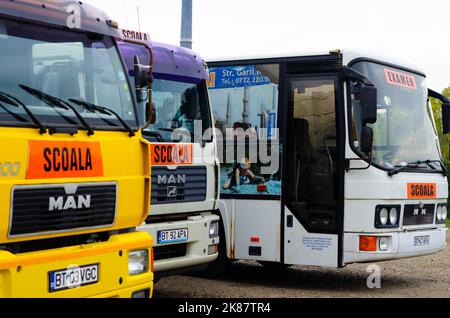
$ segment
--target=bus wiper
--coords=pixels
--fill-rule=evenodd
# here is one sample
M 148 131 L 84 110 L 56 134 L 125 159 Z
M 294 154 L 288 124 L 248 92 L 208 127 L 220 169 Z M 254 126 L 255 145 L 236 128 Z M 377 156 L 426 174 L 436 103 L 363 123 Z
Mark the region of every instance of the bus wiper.
M 446 176 L 448 175 L 448 171 L 445 166 L 443 162 L 440 160 L 418 160 L 420 161 L 411 162 L 407 164 L 396 169 L 394 169 L 388 172 L 388 175 L 391 176 L 395 175 L 401 172 L 406 169 L 411 167 L 416 168 L 420 165 L 422 164 L 426 164 L 432 168 L 437 169 L 430 164 L 436 162 L 440 164 L 442 171 L 443 175 Z
M 128 132 L 130 137 L 136 136 L 135 135 L 135 133 L 131 127 L 125 122 L 120 115 L 119 115 L 114 111 L 108 108 L 101 106 L 96 105 L 88 102 L 75 99 L 69 99 L 71 102 L 89 111 L 93 112 L 97 112 L 106 115 L 111 115 L 115 116 L 122 125 Z
M 71 110 L 76 116 L 80 122 L 84 127 L 87 131 L 88 136 L 94 135 L 94 129 L 90 125 L 83 117 L 73 106 L 61 99 L 50 95 L 46 93 L 36 89 L 35 89 L 22 84 L 18 86 L 30 94 L 36 97 L 41 100 L 49 106 L 53 108 L 60 108 L 66 110 Z
M 37 118 L 29 108 L 28 106 L 27 106 L 18 99 L 13 96 L 9 94 L 4 92 L 0 92 L 0 101 L 16 107 L 22 107 L 28 115 L 34 124 L 39 128 L 39 132 L 41 135 L 47 133 L 47 130 L 43 123 Z

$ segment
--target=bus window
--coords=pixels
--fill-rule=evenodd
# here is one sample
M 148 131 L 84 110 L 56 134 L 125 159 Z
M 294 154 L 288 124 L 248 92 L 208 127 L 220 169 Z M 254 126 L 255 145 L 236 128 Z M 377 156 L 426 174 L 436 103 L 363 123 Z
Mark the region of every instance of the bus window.
M 215 127 L 224 138 L 218 138 L 218 142 L 224 141 L 218 148 L 221 165 L 221 189 L 223 195 L 231 195 L 238 198 L 244 195 L 256 196 L 260 195 L 281 196 L 281 176 L 279 166 L 279 159 L 278 128 L 277 124 L 278 112 L 279 75 L 280 69 L 279 64 L 257 64 L 253 65 L 240 65 L 210 68 L 210 75 L 209 90 L 214 113 Z M 260 156 L 266 156 L 265 160 Z

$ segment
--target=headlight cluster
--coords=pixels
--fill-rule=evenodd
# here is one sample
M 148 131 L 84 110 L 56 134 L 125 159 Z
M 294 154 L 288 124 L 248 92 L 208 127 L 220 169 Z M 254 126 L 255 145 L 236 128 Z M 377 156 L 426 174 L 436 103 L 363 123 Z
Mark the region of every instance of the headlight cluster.
M 128 261 L 129 275 L 131 276 L 140 274 L 148 272 L 149 266 L 149 255 L 148 250 L 137 250 L 139 251 L 135 251 L 129 252 L 128 257 Z
M 402 206 L 399 205 L 395 206 L 377 206 L 376 208 L 375 219 L 375 228 L 395 228 L 399 227 L 399 223 L 401 207 Z
M 210 223 L 209 236 L 211 238 L 219 237 L 219 222 L 217 221 L 213 221 Z
M 440 204 L 437 206 L 436 213 L 436 223 L 445 223 L 448 215 L 447 210 L 447 204 Z

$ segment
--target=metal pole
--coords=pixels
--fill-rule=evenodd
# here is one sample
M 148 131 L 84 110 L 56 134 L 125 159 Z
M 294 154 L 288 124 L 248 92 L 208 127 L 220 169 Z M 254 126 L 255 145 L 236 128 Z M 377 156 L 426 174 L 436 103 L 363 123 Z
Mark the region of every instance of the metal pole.
M 140 17 L 139 5 L 138 4 L 137 9 L 138 24 L 138 28 L 139 32 L 141 32 L 141 28 Z
M 192 0 L 182 0 L 182 10 L 181 31 L 180 46 L 192 49 Z
M 243 111 L 242 115 L 243 123 L 248 123 L 249 115 L 249 87 L 245 87 L 244 90 L 243 107 Z

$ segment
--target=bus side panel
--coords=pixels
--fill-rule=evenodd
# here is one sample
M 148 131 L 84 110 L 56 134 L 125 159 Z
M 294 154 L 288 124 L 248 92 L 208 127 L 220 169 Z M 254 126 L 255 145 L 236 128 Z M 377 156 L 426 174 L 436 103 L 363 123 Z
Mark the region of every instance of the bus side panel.
M 280 214 L 281 205 L 280 201 L 250 200 L 224 200 L 230 204 L 226 204 L 228 214 L 234 215 L 234 223 L 229 224 L 234 231 L 233 235 L 235 244 L 234 253 L 234 259 L 241 259 L 280 262 L 280 221 L 281 223 Z
M 302 265 L 311 265 L 329 267 L 338 267 L 338 234 L 320 234 L 307 232 L 301 224 L 290 211 L 286 206 L 285 208 L 285 236 L 284 240 L 285 262 L 287 264 Z

